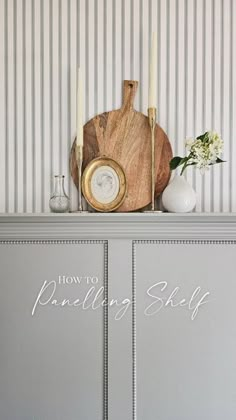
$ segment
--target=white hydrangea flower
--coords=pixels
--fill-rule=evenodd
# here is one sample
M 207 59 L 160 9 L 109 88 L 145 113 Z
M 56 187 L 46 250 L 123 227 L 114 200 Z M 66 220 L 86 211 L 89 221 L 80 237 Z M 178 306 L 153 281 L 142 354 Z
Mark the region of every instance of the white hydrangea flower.
M 209 165 L 211 165 L 215 163 L 222 153 L 223 149 L 223 141 L 219 135 L 215 132 L 211 131 L 205 133 L 204 137 L 195 139 L 188 139 L 185 144 L 186 148 L 190 153 L 190 163 L 194 163 L 200 169 L 201 173 L 204 173 L 206 169 L 209 169 Z
M 186 138 L 185 144 L 186 150 L 189 151 L 190 151 L 191 148 L 193 143 L 194 143 L 194 138 L 188 138 L 187 140 Z

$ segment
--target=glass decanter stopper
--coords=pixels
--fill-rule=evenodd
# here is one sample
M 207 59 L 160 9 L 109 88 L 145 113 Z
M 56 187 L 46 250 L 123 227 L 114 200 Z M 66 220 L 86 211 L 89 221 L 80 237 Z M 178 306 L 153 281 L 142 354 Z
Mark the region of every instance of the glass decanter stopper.
M 59 213 L 67 212 L 69 209 L 69 197 L 66 195 L 64 187 L 64 175 L 55 175 L 54 178 L 55 182 L 53 195 L 51 197 L 49 203 L 50 208 L 52 212 Z

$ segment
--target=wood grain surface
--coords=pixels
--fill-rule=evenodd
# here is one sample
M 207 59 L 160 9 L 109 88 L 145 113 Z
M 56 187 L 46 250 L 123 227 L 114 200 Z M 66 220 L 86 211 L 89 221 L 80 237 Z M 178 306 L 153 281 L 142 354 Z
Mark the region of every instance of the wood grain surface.
M 151 201 L 151 133 L 147 116 L 133 109 L 133 104 L 138 85 L 138 81 L 129 81 L 125 80 L 124 84 L 123 103 L 120 109 L 104 113 L 96 116 L 86 123 L 84 127 L 84 155 L 83 170 L 93 158 L 104 156 L 109 157 L 117 161 L 123 168 L 125 172 L 127 183 L 127 194 L 123 203 L 116 211 L 121 212 L 125 212 L 138 210 L 148 205 Z M 171 146 L 166 134 L 158 124 L 156 124 L 155 133 L 155 169 L 156 175 L 155 194 L 156 198 L 165 188 L 169 180 L 170 175 L 169 162 L 172 157 L 172 153 Z M 76 185 L 78 188 L 78 181 L 75 154 L 75 140 L 71 150 L 70 162 L 71 174 Z

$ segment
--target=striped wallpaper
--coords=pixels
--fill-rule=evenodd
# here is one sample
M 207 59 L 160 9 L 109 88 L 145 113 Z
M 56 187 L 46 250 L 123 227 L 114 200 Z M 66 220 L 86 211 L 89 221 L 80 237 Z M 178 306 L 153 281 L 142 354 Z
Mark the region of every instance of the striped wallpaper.
M 77 195 L 69 176 L 68 157 L 76 126 L 76 69 L 78 65 L 82 67 L 86 92 L 85 99 L 85 117 L 86 121 L 95 114 L 121 106 L 121 84 L 123 79 L 139 79 L 139 89 L 136 101 L 136 109 L 145 113 L 147 108 L 149 46 L 152 30 L 158 30 L 158 114 L 159 122 L 169 136 L 175 154 L 182 154 L 184 138 L 199 134 L 208 128 L 220 132 L 225 141 L 225 165 L 213 167 L 210 172 L 203 176 L 188 168 L 187 178 L 197 190 L 198 198 L 197 211 L 236 212 L 236 84 L 236 1 L 232 0 L 0 0 L 0 212 L 47 212 L 53 175 L 59 173 L 66 174 L 66 189 L 71 198 L 72 209 L 76 209 Z

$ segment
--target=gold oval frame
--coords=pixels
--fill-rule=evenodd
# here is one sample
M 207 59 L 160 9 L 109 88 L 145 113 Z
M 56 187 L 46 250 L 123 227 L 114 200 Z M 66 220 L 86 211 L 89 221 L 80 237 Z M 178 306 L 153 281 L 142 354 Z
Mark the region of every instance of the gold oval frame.
M 127 189 L 126 179 L 124 171 L 122 167 L 114 160 L 110 158 L 106 157 L 98 157 L 91 161 L 86 167 L 83 173 L 82 178 L 82 191 L 85 198 L 91 207 L 100 212 L 111 212 L 117 209 L 123 202 L 125 198 Z M 91 180 L 94 173 L 97 168 L 102 166 L 108 166 L 112 168 L 116 173 L 119 179 L 119 191 L 115 199 L 109 203 L 102 203 L 96 200 L 92 193 L 91 188 Z

